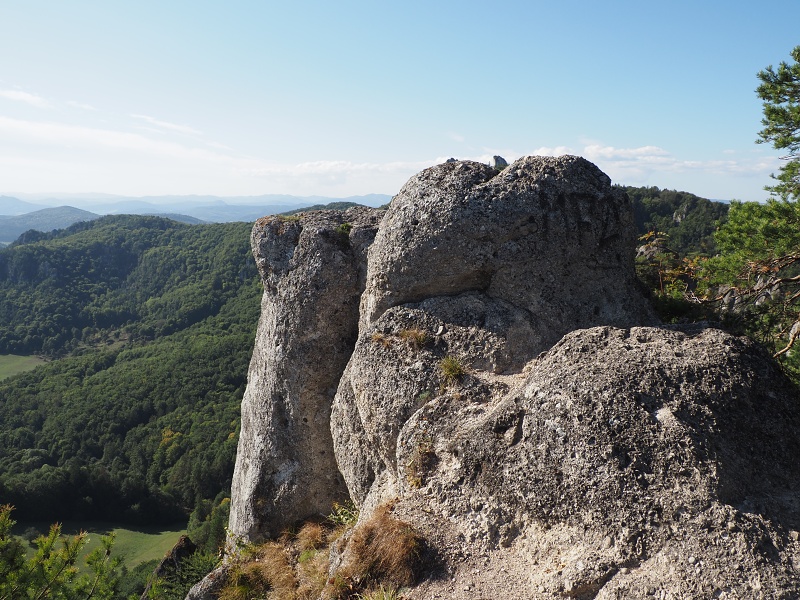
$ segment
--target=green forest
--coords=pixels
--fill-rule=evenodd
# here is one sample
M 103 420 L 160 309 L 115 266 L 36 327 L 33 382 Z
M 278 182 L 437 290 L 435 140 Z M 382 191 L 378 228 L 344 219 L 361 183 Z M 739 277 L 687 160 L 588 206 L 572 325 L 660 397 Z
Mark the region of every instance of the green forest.
M 133 523 L 185 522 L 191 512 L 229 490 L 236 447 L 239 410 L 260 307 L 261 288 L 249 246 L 250 223 L 186 225 L 158 217 L 114 216 L 76 225 L 53 234 L 28 233 L 0 253 L 0 352 L 37 353 L 58 359 L 0 382 L 0 502 L 14 504 L 17 520 L 105 519 Z

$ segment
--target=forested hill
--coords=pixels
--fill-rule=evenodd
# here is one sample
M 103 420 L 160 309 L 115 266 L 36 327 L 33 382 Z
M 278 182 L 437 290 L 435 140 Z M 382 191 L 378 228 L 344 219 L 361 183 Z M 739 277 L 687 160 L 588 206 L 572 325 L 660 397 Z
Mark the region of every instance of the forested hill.
M 249 224 L 241 223 L 190 226 L 159 217 L 123 215 L 104 217 L 93 221 L 77 223 L 66 229 L 48 234 L 29 231 L 11 246 L 0 251 L 0 353 L 38 353 L 57 355 L 84 346 L 92 346 L 120 339 L 152 339 L 178 331 L 217 313 L 227 300 L 235 296 L 244 281 L 255 281 L 256 271 L 249 249 Z
M 0 253 L 0 336 L 3 352 L 43 352 L 69 355 L 0 383 L 0 503 L 15 504 L 18 518 L 54 520 L 85 517 L 153 523 L 183 519 L 200 501 L 213 499 L 229 487 L 236 447 L 239 411 L 260 308 L 261 288 L 249 247 L 250 223 L 233 223 L 189 226 L 158 217 L 114 216 L 76 225 L 56 234 L 30 234 Z
M 716 249 L 713 234 L 717 227 L 726 220 L 729 206 L 725 203 L 706 199 L 687 192 L 647 187 L 615 186 L 625 191 L 632 200 L 637 231 L 641 235 L 653 231 L 667 234 L 670 248 L 682 256 L 694 254 L 714 255 Z

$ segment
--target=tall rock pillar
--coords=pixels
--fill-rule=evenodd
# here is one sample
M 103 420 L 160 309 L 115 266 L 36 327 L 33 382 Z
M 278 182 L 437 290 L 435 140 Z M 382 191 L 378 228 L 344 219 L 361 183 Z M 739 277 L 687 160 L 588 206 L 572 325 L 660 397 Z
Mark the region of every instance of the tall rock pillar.
M 334 501 L 349 497 L 336 464 L 330 430 L 330 408 L 340 378 L 357 340 L 359 299 L 364 287 L 366 268 L 366 250 L 374 238 L 382 211 L 355 207 L 347 211 L 322 211 L 305 213 L 297 217 L 272 216 L 261 219 L 254 226 L 251 242 L 264 287 L 261 315 L 242 406 L 241 429 L 233 481 L 229 529 L 238 540 L 255 541 L 274 536 L 298 520 L 329 512 Z

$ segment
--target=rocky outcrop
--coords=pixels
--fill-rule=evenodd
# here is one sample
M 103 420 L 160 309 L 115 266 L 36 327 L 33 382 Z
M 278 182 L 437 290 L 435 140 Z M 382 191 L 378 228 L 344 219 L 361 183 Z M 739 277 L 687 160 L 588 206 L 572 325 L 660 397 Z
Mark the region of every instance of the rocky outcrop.
M 273 217 L 255 224 L 254 249 L 265 286 L 264 306 L 243 409 L 230 524 L 233 535 L 254 540 L 273 535 L 289 522 L 328 510 L 332 501 L 348 493 L 365 518 L 389 500 L 395 514 L 423 534 L 428 544 L 428 572 L 408 598 L 620 598 L 624 597 L 793 598 L 799 595 L 800 429 L 797 391 L 756 345 L 709 327 L 659 327 L 638 286 L 633 271 L 634 234 L 630 203 L 597 167 L 578 157 L 526 157 L 499 171 L 472 161 L 449 162 L 423 171 L 407 183 L 385 212 L 313 213 L 292 222 Z
M 450 354 L 469 368 L 499 373 L 515 372 L 570 330 L 600 324 L 625 326 L 655 322 L 635 279 L 633 265 L 634 236 L 628 197 L 612 189 L 609 178 L 588 161 L 574 157 L 549 158 L 530 157 L 519 160 L 499 174 L 488 166 L 471 162 L 447 163 L 422 172 L 411 179 L 391 203 L 368 254 L 367 285 L 361 300 L 360 341 L 342 378 L 333 411 L 332 425 L 339 467 L 355 500 L 361 504 L 372 489 L 370 506 L 397 493 L 397 466 L 394 453 L 399 428 L 440 386 L 435 362 L 398 363 L 373 342 L 376 336 L 397 337 L 404 330 L 419 329 L 436 338 L 436 359 Z M 406 372 L 409 367 L 420 375 L 415 382 Z
M 475 290 L 527 312 L 532 333 L 528 355 L 544 350 L 572 329 L 599 324 L 626 324 L 652 322 L 648 307 L 637 287 L 633 267 L 634 232 L 630 202 L 622 192 L 612 189 L 609 178 L 590 162 L 576 157 L 525 157 L 499 173 L 486 165 L 465 161 L 438 165 L 411 178 L 392 201 L 369 252 L 367 286 L 361 301 L 361 327 L 363 331 L 388 308 L 435 297 L 452 296 Z
M 330 431 L 330 407 L 341 375 L 357 338 L 358 306 L 365 279 L 366 249 L 373 240 L 381 211 L 357 207 L 347 211 L 317 211 L 294 217 L 271 216 L 257 221 L 252 232 L 252 248 L 264 286 L 261 314 L 242 407 L 241 429 L 234 475 L 229 529 L 244 542 L 272 537 L 298 520 L 316 514 L 326 514 L 334 502 L 348 495 L 336 465 Z
M 451 557 L 449 579 L 470 582 L 470 595 L 455 586 L 428 582 L 412 597 L 425 598 L 440 592 L 449 598 L 490 597 L 510 578 L 514 583 L 502 597 L 525 598 L 577 597 L 581 598 L 662 597 L 713 598 L 798 597 L 800 550 L 796 542 L 800 525 L 800 423 L 797 393 L 766 353 L 747 340 L 701 326 L 683 329 L 599 327 L 571 332 L 514 378 L 497 378 L 475 369 L 463 382 L 426 401 L 400 426 L 393 463 L 397 465 L 395 513 L 415 524 L 441 555 Z M 435 370 L 435 348 L 415 352 L 415 359 Z M 487 575 L 477 578 L 471 572 L 478 569 Z

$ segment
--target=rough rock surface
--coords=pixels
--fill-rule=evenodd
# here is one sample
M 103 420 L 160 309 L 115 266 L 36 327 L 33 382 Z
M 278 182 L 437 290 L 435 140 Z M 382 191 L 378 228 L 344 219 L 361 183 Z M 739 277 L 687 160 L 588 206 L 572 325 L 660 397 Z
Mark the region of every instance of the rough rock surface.
M 333 457 L 330 429 L 330 408 L 337 384 L 357 337 L 358 305 L 365 281 L 366 249 L 373 240 L 382 211 L 357 207 L 346 211 L 323 211 L 304 213 L 296 217 L 267 217 L 256 222 L 250 240 L 265 289 L 255 347 L 248 374 L 248 385 L 242 402 L 241 431 L 232 486 L 232 501 L 229 527 L 234 536 L 244 541 L 258 540 L 275 535 L 298 520 L 316 514 L 327 514 L 333 502 L 342 499 L 347 493 Z
M 228 564 L 222 564 L 206 576 L 192 587 L 187 594 L 184 600 L 218 600 L 220 593 L 228 582 L 231 566 Z M 144 597 L 143 600 L 148 600 Z
M 579 157 L 527 157 L 518 160 L 499 173 L 487 165 L 466 161 L 438 165 L 413 176 L 393 199 L 369 252 L 367 287 L 361 301 L 361 330 L 368 328 L 387 308 L 440 296 L 451 296 L 476 290 L 528 312 L 532 332 L 528 354 L 535 354 L 549 347 L 564 334 L 577 328 L 600 324 L 627 325 L 654 321 L 638 288 L 633 267 L 634 228 L 629 198 L 611 186 L 609 178 L 593 164 Z
M 346 489 L 365 518 L 384 501 L 392 500 L 396 516 L 412 524 L 427 539 L 426 572 L 407 598 L 800 598 L 800 396 L 770 358 L 751 342 L 705 326 L 659 327 L 636 282 L 633 267 L 634 236 L 630 203 L 593 164 L 577 157 L 525 157 L 500 171 L 469 161 L 448 162 L 423 171 L 407 183 L 385 213 L 363 210 L 341 215 L 325 212 L 288 222 L 276 218 L 259 221 L 254 230 L 254 249 L 265 284 L 264 306 L 242 413 L 242 431 L 232 499 L 231 530 L 245 540 L 269 537 L 294 520 L 325 511 Z M 345 221 L 352 223 L 347 246 L 334 236 Z
M 467 161 L 437 165 L 411 178 L 393 200 L 368 251 L 367 285 L 361 300 L 361 340 L 341 380 L 332 415 L 332 426 L 339 467 L 355 500 L 361 504 L 372 489 L 368 508 L 396 493 L 396 465 L 392 455 L 398 427 L 422 403 L 418 395 L 436 391 L 436 369 L 420 362 L 409 366 L 427 380 L 423 389 L 407 390 L 401 379 L 408 379 L 400 365 L 377 355 L 369 342 L 374 335 L 416 327 L 413 316 L 406 327 L 395 322 L 417 310 L 422 321 L 431 321 L 429 335 L 441 329 L 439 359 L 447 352 L 470 367 L 501 373 L 519 371 L 523 365 L 573 329 L 599 324 L 625 326 L 655 322 L 636 281 L 633 266 L 634 233 L 629 198 L 612 188 L 609 178 L 590 162 L 576 157 L 529 157 L 518 160 L 500 173 L 486 165 Z M 407 309 L 393 312 L 386 323 L 379 321 L 389 308 L 400 306 Z M 365 443 L 352 444 L 359 436 Z M 385 375 L 376 380 L 375 371 Z
M 570 333 L 545 354 L 529 363 L 522 374 L 503 378 L 475 370 L 464 381 L 423 403 L 399 428 L 395 457 L 397 513 L 416 526 L 448 564 L 446 580 L 433 577 L 409 597 L 492 598 L 501 590 L 510 598 L 641 598 L 651 596 L 677 598 L 796 598 L 800 592 L 800 548 L 797 543 L 800 515 L 800 424 L 798 394 L 767 355 L 748 341 L 713 329 L 617 328 L 599 327 Z M 435 368 L 435 346 L 415 352 L 414 360 Z

